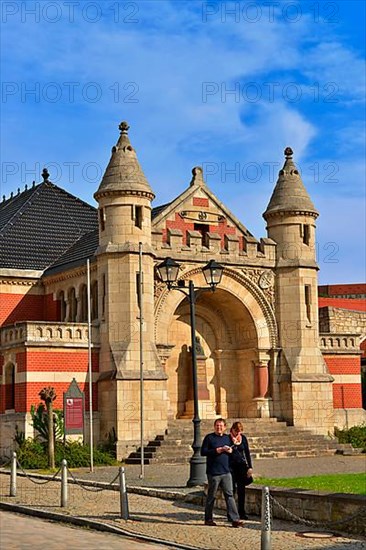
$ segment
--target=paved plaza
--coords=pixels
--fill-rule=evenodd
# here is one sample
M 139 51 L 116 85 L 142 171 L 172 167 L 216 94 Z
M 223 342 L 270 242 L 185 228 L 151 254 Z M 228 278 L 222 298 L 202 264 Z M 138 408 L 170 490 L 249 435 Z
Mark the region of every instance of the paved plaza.
M 227 521 L 223 511 L 216 511 L 217 528 L 203 526 L 203 506 L 191 504 L 177 498 L 170 500 L 132 493 L 128 495 L 130 520 L 120 519 L 119 492 L 92 488 L 86 490 L 77 485 L 69 484 L 69 499 L 67 508 L 60 508 L 60 484 L 54 481 L 44 484 L 35 484 L 26 478 L 18 476 L 18 489 L 16 498 L 9 498 L 9 475 L 1 474 L 0 479 L 1 502 L 20 506 L 27 511 L 37 509 L 38 513 L 46 514 L 54 520 L 80 518 L 89 529 L 101 524 L 120 530 L 120 534 L 145 537 L 150 544 L 156 541 L 171 547 L 212 550 L 228 549 L 239 550 L 260 548 L 260 517 L 251 516 L 243 528 L 233 529 Z M 330 539 L 302 538 L 301 533 L 308 531 L 322 531 L 304 525 L 274 519 L 272 533 L 272 550 L 366 549 L 366 540 L 360 536 L 354 536 L 336 532 L 337 536 Z M 325 459 L 260 460 L 255 463 L 256 472 L 271 476 L 288 475 L 305 474 L 305 465 L 317 473 L 335 472 L 364 471 L 365 457 L 332 457 Z M 180 494 L 198 490 L 185 488 L 189 466 L 157 465 L 145 466 L 145 479 L 139 479 L 140 467 L 128 465 L 126 469 L 127 484 L 159 488 L 167 493 L 174 490 Z M 82 542 L 61 543 L 57 546 L 57 535 L 51 549 L 76 548 L 113 548 L 115 536 L 109 535 L 110 543 L 97 542 L 95 547 L 82 534 L 94 535 L 81 530 Z M 112 481 L 118 469 L 113 468 L 96 468 L 92 475 L 85 469 L 72 472 L 78 478 Z M 17 532 L 29 532 L 22 516 L 17 516 Z M 1 524 L 7 528 L 2 533 L 9 533 L 7 514 Z M 9 546 L 5 544 L 3 548 L 26 549 L 30 546 Z M 65 538 L 80 532 L 75 529 L 70 532 L 65 530 Z M 95 541 L 99 541 L 101 534 L 95 533 Z M 134 548 L 131 543 L 127 542 L 126 548 Z M 121 549 L 125 541 L 121 537 Z
M 102 550 L 108 548 L 108 550 L 167 550 L 167 546 L 152 544 L 131 539 L 108 533 L 101 533 L 54 523 L 37 518 L 32 518 L 21 515 L 5 512 L 0 512 L 0 538 L 1 548 L 8 550 L 34 550 L 34 548 L 43 548 L 47 547 L 48 550 L 75 549 L 89 548 L 87 550 Z

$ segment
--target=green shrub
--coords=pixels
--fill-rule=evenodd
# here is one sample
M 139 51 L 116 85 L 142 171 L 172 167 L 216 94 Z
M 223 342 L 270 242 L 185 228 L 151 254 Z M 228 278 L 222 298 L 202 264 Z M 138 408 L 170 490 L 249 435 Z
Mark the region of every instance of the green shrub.
M 47 411 L 45 405 L 40 402 L 36 408 L 33 404 L 30 411 L 32 418 L 33 426 L 43 440 L 48 441 L 48 424 Z M 64 435 L 64 425 L 63 412 L 62 410 L 54 409 L 53 414 L 53 418 L 54 434 L 55 440 L 62 440 Z
M 20 445 L 17 451 L 17 457 L 21 466 L 26 469 L 48 469 L 48 464 L 47 443 L 34 439 L 28 438 Z M 57 468 L 61 466 L 61 461 L 66 458 L 68 467 L 72 468 L 85 467 L 90 467 L 90 446 L 84 445 L 80 442 L 76 442 L 68 441 L 64 444 L 58 441 L 55 446 L 55 464 Z M 112 465 L 116 464 L 114 457 L 109 453 L 95 447 L 93 455 L 95 465 Z
M 338 439 L 340 443 L 350 443 L 353 447 L 358 448 L 362 448 L 363 452 L 366 452 L 366 423 L 365 423 L 358 426 L 354 426 L 348 429 L 341 430 L 335 427 L 335 434 Z
M 47 448 L 44 443 L 30 438 L 24 440 L 19 447 L 17 451 L 17 459 L 19 463 L 23 468 L 28 469 L 46 469 L 48 466 L 48 459 Z
M 56 442 L 55 456 L 56 464 L 61 464 L 62 459 L 66 459 L 67 463 L 70 468 L 87 467 L 90 465 L 90 446 L 74 441 L 69 441 L 64 445 Z M 98 448 L 94 448 L 93 453 L 93 461 L 95 465 L 111 465 L 115 464 L 115 458 L 110 453 Z

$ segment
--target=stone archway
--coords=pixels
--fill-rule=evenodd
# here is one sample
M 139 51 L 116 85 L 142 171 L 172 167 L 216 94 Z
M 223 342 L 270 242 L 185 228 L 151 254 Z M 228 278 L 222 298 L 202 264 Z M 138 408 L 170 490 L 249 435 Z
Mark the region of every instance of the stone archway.
M 257 416 L 258 412 L 255 400 L 258 392 L 257 367 L 263 363 L 263 358 L 267 358 L 266 367 L 268 368 L 271 350 L 275 344 L 275 320 L 268 312 L 269 307 L 262 296 L 263 305 L 255 294 L 256 290 L 251 282 L 235 272 L 226 270 L 221 283 L 214 293 L 204 292 L 199 295 L 196 304 L 196 333 L 202 347 L 202 352 L 198 358 L 198 373 L 200 412 L 202 418 L 211 418 L 217 415 L 233 417 Z M 163 289 L 159 297 L 156 309 L 156 341 L 159 348 L 165 344 L 171 349 L 170 354 L 165 363 L 165 369 L 168 376 L 167 386 L 170 403 L 170 418 L 192 417 L 190 407 L 192 381 L 190 348 L 191 342 L 188 300 L 178 291 L 167 291 Z M 182 278 L 194 280 L 196 286 L 205 286 L 199 269 L 187 273 Z

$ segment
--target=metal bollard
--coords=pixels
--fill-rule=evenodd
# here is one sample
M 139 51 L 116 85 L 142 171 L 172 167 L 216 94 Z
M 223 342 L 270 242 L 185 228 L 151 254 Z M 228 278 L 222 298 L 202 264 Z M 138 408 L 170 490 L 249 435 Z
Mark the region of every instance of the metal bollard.
M 61 507 L 67 507 L 68 496 L 67 475 L 67 463 L 66 459 L 63 459 L 61 465 Z
M 16 496 L 17 484 L 17 456 L 16 452 L 13 452 L 13 454 L 11 462 L 11 466 L 10 485 L 10 497 L 14 497 Z
M 269 487 L 263 487 L 262 492 L 261 520 L 261 550 L 271 550 L 271 517 L 270 502 Z
M 125 468 L 120 466 L 119 471 L 119 476 L 120 498 L 120 510 L 121 518 L 128 520 L 129 518 L 129 512 L 127 492 L 126 488 L 125 473 Z

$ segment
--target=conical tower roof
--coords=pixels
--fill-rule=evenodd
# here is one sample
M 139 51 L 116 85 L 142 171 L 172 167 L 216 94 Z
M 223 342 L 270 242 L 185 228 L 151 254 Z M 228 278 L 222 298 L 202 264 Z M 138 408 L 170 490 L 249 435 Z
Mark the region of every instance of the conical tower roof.
M 117 145 L 112 147 L 112 155 L 99 187 L 94 196 L 97 199 L 104 194 L 139 194 L 147 196 L 152 200 L 155 196 L 146 178 L 140 165 L 135 151 L 130 142 L 128 135 L 129 126 L 127 122 L 121 122 L 119 129 L 121 133 Z
M 291 148 L 287 147 L 284 152 L 286 159 L 283 168 L 279 172 L 279 176 L 274 190 L 266 210 L 263 215 L 265 219 L 274 214 L 282 212 L 296 212 L 300 211 L 312 214 L 317 217 L 318 213 L 311 200 L 301 179 L 300 174 L 292 158 L 293 152 Z

